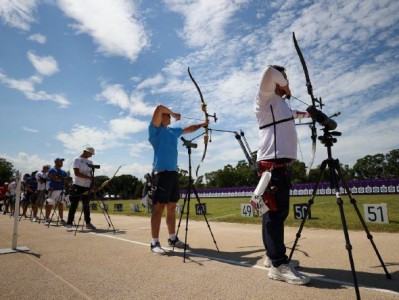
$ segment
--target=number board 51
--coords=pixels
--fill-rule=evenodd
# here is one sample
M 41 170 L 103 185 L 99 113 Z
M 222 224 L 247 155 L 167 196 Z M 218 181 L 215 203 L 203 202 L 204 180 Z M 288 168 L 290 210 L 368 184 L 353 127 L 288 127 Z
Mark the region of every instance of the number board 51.
M 367 222 L 380 223 L 389 223 L 387 209 L 387 204 L 364 204 L 364 212 L 365 218 Z

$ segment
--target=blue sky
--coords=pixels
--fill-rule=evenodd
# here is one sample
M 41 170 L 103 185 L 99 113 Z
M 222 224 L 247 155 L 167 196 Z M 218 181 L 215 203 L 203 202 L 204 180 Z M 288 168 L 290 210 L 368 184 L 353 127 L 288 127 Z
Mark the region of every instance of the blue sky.
M 262 70 L 269 64 L 278 64 L 286 66 L 293 95 L 309 103 L 303 71 L 292 41 L 293 31 L 305 57 L 316 97 L 322 97 L 325 106 L 322 111 L 329 116 L 340 110 L 341 115 L 335 119 L 342 134 L 333 148 L 333 156 L 345 164 L 353 165 L 357 159 L 369 154 L 385 153 L 398 148 L 399 114 L 399 37 L 399 1 L 321 1 L 173 0 L 155 1 L 111 0 L 0 0 L 0 97 L 2 105 L 0 156 L 13 163 L 14 167 L 24 173 L 39 169 L 44 164 L 52 164 L 55 157 L 65 157 L 64 170 L 71 170 L 73 158 L 79 155 L 85 146 L 93 146 L 97 152 L 93 159 L 101 168 L 96 175 L 112 175 L 118 166 L 124 164 L 119 174 L 131 174 L 139 178 L 151 170 L 152 154 L 147 128 L 156 105 L 163 104 L 187 117 L 203 118 L 198 94 L 187 73 L 188 65 L 202 90 L 209 112 L 217 114 L 219 121 L 210 128 L 244 131 L 253 151 L 257 148 L 258 129 L 252 107 Z M 233 134 L 213 132 L 205 161 L 201 166 L 200 175 L 246 159 Z M 310 130 L 305 126 L 297 126 L 300 142 L 298 159 L 308 164 L 311 154 Z M 318 142 L 314 167 L 327 157 L 326 148 Z M 204 144 L 198 139 L 198 148 L 193 151 L 193 168 L 200 162 Z M 179 167 L 187 169 L 187 150 L 179 145 Z M 291 99 L 292 109 L 306 110 L 306 105 Z M 187 126 L 197 121 L 184 119 L 179 122 L 172 122 L 173 126 Z

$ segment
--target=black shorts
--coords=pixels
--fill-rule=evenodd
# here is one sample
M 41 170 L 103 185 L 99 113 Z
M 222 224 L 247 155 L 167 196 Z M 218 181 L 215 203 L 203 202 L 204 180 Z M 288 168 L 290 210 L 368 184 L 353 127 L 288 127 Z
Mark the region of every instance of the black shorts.
M 170 203 L 176 203 L 180 198 L 180 190 L 178 176 L 178 171 L 162 171 L 154 176 L 154 187 L 156 188 L 153 198 L 154 204 L 159 203 L 165 204 Z

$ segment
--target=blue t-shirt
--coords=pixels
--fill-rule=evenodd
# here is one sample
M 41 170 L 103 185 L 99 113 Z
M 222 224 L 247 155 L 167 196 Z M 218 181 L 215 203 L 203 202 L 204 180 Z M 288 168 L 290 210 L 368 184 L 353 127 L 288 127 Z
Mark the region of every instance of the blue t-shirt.
M 38 184 L 38 183 L 35 177 L 33 175 L 33 177 L 31 176 L 28 180 L 27 178 L 27 183 L 32 190 L 35 191 L 37 190 Z
M 171 171 L 177 171 L 177 162 L 178 154 L 177 147 L 178 139 L 183 132 L 183 129 L 179 127 L 174 128 L 172 127 L 166 127 L 166 128 L 161 125 L 156 129 L 151 121 L 149 128 L 149 141 L 153 147 L 154 151 L 153 170 L 156 171 L 162 171 L 166 170 Z
M 61 178 L 65 178 L 67 177 L 67 173 L 63 170 L 54 167 L 50 169 L 48 173 L 48 178 L 51 178 L 51 174 L 55 174 L 59 177 Z M 60 190 L 64 189 L 64 182 L 62 182 L 54 181 L 50 179 L 49 185 L 50 189 L 56 190 Z

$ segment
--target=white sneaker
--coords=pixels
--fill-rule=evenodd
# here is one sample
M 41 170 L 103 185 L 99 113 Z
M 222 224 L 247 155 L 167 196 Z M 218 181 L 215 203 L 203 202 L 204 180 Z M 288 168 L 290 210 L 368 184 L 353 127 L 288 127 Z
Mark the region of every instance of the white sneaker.
M 157 242 L 154 246 L 151 242 L 150 250 L 155 254 L 164 255 L 166 254 L 166 252 L 161 246 L 159 242 Z
M 300 264 L 298 260 L 290 260 L 289 264 L 291 268 L 298 268 Z M 264 265 L 266 268 L 270 268 L 272 265 L 272 263 L 269 257 L 267 255 L 264 261 Z
M 35 217 L 33 217 L 32 222 L 38 222 L 38 219 Z
M 66 231 L 73 231 L 74 229 L 72 224 L 66 224 L 65 228 L 66 226 Z
M 283 264 L 276 268 L 272 266 L 269 271 L 269 275 L 268 273 L 269 278 L 276 280 L 284 281 L 290 284 L 299 285 L 304 285 L 310 282 L 310 277 L 307 276 L 298 272 L 290 267 L 289 264 Z

